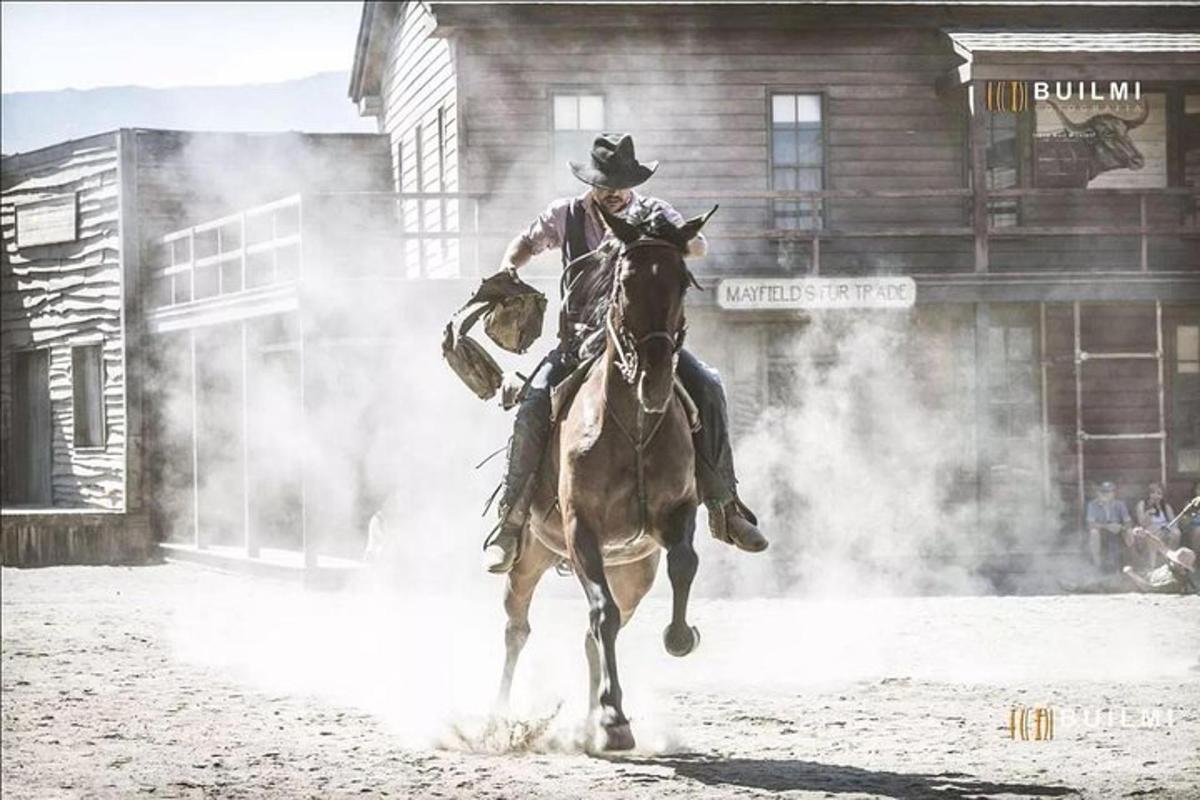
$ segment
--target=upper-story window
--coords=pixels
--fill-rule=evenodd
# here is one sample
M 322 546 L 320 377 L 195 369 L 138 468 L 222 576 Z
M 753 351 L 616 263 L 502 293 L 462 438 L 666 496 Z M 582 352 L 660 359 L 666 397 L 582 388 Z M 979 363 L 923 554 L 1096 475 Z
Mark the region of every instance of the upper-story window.
M 1028 127 L 1027 115 L 1017 112 L 988 112 L 983 120 L 986 137 L 986 170 L 987 190 L 1013 189 L 1019 186 L 1023 166 L 1022 149 L 1023 138 L 1021 132 Z M 989 214 L 991 227 L 997 227 L 1018 224 L 1018 203 L 1016 197 L 997 197 L 989 199 Z
M 553 183 L 556 193 L 573 194 L 578 192 L 580 185 L 568 168 L 567 162 L 572 160 L 586 162 L 589 157 L 592 141 L 605 128 L 605 100 L 602 95 L 593 93 L 580 94 L 568 93 L 556 93 L 553 97 Z
M 1169 438 L 1173 445 L 1176 459 L 1176 469 L 1181 473 L 1200 476 L 1200 325 L 1184 324 L 1175 327 L 1174 374 L 1172 378 L 1172 417 Z
M 1183 185 L 1200 188 L 1200 94 L 1187 94 L 1184 98 L 1183 110 L 1184 116 L 1181 127 L 1181 147 L 1183 166 Z
M 823 189 L 824 153 L 822 98 L 820 94 L 774 93 L 771 98 L 771 188 L 776 191 L 819 191 Z M 774 227 L 781 229 L 811 228 L 820 225 L 821 205 L 811 200 L 780 200 L 773 204 Z

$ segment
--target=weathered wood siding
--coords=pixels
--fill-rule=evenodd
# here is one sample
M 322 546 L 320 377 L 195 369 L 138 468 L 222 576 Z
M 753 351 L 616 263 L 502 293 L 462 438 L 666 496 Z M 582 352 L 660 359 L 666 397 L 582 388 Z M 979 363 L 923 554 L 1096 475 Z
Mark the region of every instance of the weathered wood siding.
M 12 457 L 12 352 L 25 349 L 47 349 L 49 356 L 49 382 L 52 428 L 52 504 L 57 507 L 121 510 L 124 502 L 126 436 L 124 348 L 117 136 L 111 133 L 4 160 L 0 224 L 4 257 L 0 286 L 3 296 L 0 319 L 3 346 L 0 358 L 0 398 L 4 411 L 0 428 L 7 460 Z M 76 448 L 73 441 L 71 346 L 103 342 L 103 399 L 106 436 L 103 448 Z M 16 247 L 15 208 L 23 203 L 70 193 L 78 195 L 78 236 L 74 241 L 21 248 Z M 6 475 L 16 466 L 6 462 Z
M 155 538 L 145 515 L 68 511 L 49 513 L 23 513 L 5 512 L 3 519 L 3 534 L 0 538 L 0 559 L 3 565 L 25 568 L 71 564 L 141 564 L 157 560 Z
M 1082 403 L 1084 431 L 1090 434 L 1145 433 L 1159 430 L 1157 365 L 1153 359 L 1133 360 L 1091 360 L 1082 366 Z M 1073 311 L 1070 304 L 1047 305 L 1046 341 L 1048 422 L 1051 439 L 1051 479 L 1069 507 L 1077 508 L 1078 489 Z M 1152 353 L 1157 349 L 1155 311 L 1153 303 L 1131 304 L 1085 304 L 1081 306 L 1081 346 L 1089 353 Z M 1160 451 L 1157 439 L 1133 440 L 1095 440 L 1084 443 L 1084 464 L 1088 500 L 1094 484 L 1102 480 L 1115 480 L 1120 495 L 1135 500 L 1150 482 L 1160 480 Z M 1180 475 L 1175 468 L 1168 439 L 1168 497 L 1179 507 L 1187 498 L 1194 476 Z M 1168 339 L 1172 324 L 1200 319 L 1194 306 L 1164 306 L 1164 339 Z M 1171 383 L 1177 378 L 1170 361 L 1164 367 L 1164 386 L 1168 438 L 1171 432 Z
M 645 190 L 668 199 L 690 193 L 711 193 L 714 199 L 676 201 L 685 214 L 698 213 L 717 201 L 722 208 L 709 227 L 713 256 L 697 267 L 731 273 L 777 270 L 786 248 L 762 239 L 736 240 L 722 234 L 773 227 L 769 201 L 735 198 L 735 193 L 771 190 L 770 97 L 773 92 L 820 93 L 824 100 L 826 190 L 900 190 L 953 189 L 965 187 L 964 115 L 960 98 L 940 98 L 933 87 L 937 77 L 957 61 L 933 30 L 859 29 L 732 30 L 622 29 L 598 48 L 596 34 L 582 25 L 575 29 L 522 29 L 518 35 L 475 29 L 459 31 L 456 41 L 463 85 L 464 188 L 498 194 L 486 225 L 514 232 L 544 205 L 552 193 L 552 96 L 555 91 L 599 92 L 605 96 L 605 128 L 633 133 L 641 159 L 659 159 L 662 165 Z M 965 265 L 971 248 L 968 239 L 855 239 L 824 246 L 822 271 L 945 270 Z M 966 225 L 965 199 L 913 201 L 838 200 L 827 207 L 827 226 Z M 803 262 L 808 244 L 798 245 Z
M 459 72 L 463 188 L 493 194 L 483 227 L 495 234 L 482 263 L 493 263 L 505 241 L 553 195 L 553 93 L 602 94 L 605 99 L 605 129 L 633 132 L 641 158 L 663 162 L 645 190 L 674 201 L 687 215 L 718 201 L 723 207 L 709 228 L 713 256 L 697 268 L 728 273 L 805 271 L 813 259 L 809 241 L 782 243 L 763 236 L 734 237 L 774 228 L 771 201 L 735 195 L 771 190 L 771 93 L 818 93 L 823 97 L 825 189 L 831 191 L 966 190 L 969 186 L 968 112 L 964 89 L 938 93 L 934 86 L 960 61 L 939 29 L 948 21 L 913 9 L 901 26 L 833 10 L 824 19 L 799 20 L 804 10 L 756 7 L 757 24 L 745 22 L 743 10 L 708 8 L 666 25 L 661 8 L 601 10 L 583 6 L 568 12 L 557 6 L 497 10 L 491 19 L 440 3 Z M 828 274 L 971 272 L 975 268 L 969 197 L 845 198 L 826 200 L 822 227 L 834 236 L 821 242 L 821 271 Z M 989 245 L 993 272 L 1139 270 L 1141 243 L 1137 235 L 1092 235 L 995 237 Z M 1137 197 L 1025 198 L 1021 205 L 1023 226 L 1138 225 Z M 1178 271 L 1200 262 L 1200 240 L 1173 234 L 1153 237 L 1148 244 L 1148 268 Z M 1149 198 L 1145 215 L 1149 225 L 1177 229 L 1189 215 L 1187 198 L 1160 195 Z M 408 113 L 410 97 L 385 97 L 388 116 Z M 895 228 L 928 230 L 928 236 L 882 236 Z M 994 14 L 977 24 L 1012 25 L 1012 14 Z M 406 59 L 420 55 L 411 42 L 402 40 Z M 1179 59 L 1200 62 L 1198 54 L 1181 54 Z M 713 20 L 727 14 L 728 26 Z
M 392 160 L 393 189 L 406 192 L 455 192 L 459 190 L 458 94 L 455 61 L 449 40 L 433 36 L 434 21 L 425 3 L 403 3 L 387 49 L 382 82 L 383 111 L 380 121 L 381 131 L 388 135 Z M 405 231 L 452 231 L 460 229 L 460 214 L 465 212 L 458 202 L 412 201 L 400 210 Z M 406 253 L 414 276 L 419 274 L 418 265 L 424 261 L 425 273 L 432 276 L 451 276 L 458 272 L 458 246 L 439 246 L 423 253 Z M 420 247 L 414 242 L 409 249 Z
M 136 135 L 137 214 L 140 240 L 148 245 L 166 233 L 301 192 L 387 191 L 387 152 L 382 137 L 372 134 L 311 134 L 299 133 L 255 134 L 137 130 Z

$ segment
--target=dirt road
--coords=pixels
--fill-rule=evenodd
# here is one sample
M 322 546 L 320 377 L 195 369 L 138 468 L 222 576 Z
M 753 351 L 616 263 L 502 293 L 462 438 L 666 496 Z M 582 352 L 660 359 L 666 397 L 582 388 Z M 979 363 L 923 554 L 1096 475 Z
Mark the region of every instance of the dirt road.
M 753 797 L 783 793 L 790 797 L 1200 797 L 1200 599 L 1144 596 L 697 601 L 692 616 L 705 635 L 700 651 L 682 660 L 664 654 L 659 636 L 667 614 L 660 586 L 619 640 L 622 676 L 639 751 L 612 759 L 589 756 L 580 722 L 583 711 L 582 604 L 565 585 L 548 587 L 535 605 L 533 638 L 520 668 L 513 717 L 490 724 L 484 715 L 499 667 L 500 620 L 492 582 L 487 597 L 411 598 L 374 590 L 332 594 L 174 565 L 137 568 L 67 568 L 3 572 L 3 796 L 14 798 L 95 797 Z M 1038 740 L 1039 707 L 1053 710 L 1053 738 Z

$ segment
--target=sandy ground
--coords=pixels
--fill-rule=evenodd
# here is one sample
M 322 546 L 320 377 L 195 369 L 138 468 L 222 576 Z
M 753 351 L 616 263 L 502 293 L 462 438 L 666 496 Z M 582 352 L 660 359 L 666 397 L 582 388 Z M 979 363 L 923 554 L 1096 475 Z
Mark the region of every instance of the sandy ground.
M 532 640 L 520 670 L 513 717 L 490 724 L 484 715 L 498 669 L 499 611 L 470 606 L 478 600 L 416 600 L 372 590 L 333 594 L 176 565 L 136 568 L 65 568 L 3 572 L 3 796 L 14 798 L 95 797 L 754 797 L 1200 797 L 1200 599 L 1144 596 L 696 601 L 692 617 L 705 634 L 700 650 L 683 660 L 664 654 L 658 637 L 667 614 L 661 589 L 649 599 L 619 640 L 627 705 L 640 750 L 613 759 L 588 755 L 581 727 L 583 607 L 563 582 L 537 599 Z M 1053 740 L 1023 740 L 1010 737 L 1011 708 L 1050 706 L 1056 715 Z

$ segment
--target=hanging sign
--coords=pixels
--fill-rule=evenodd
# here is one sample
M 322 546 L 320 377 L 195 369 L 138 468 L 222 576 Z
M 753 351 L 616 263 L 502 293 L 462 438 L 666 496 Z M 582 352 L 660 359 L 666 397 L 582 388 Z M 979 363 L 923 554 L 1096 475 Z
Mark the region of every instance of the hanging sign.
M 886 277 L 819 277 L 788 279 L 782 278 L 771 279 L 733 278 L 721 280 L 717 287 L 717 303 L 720 308 L 728 310 L 781 310 L 790 309 L 813 310 L 854 309 L 905 309 L 913 306 L 916 298 L 916 283 L 910 276 Z

